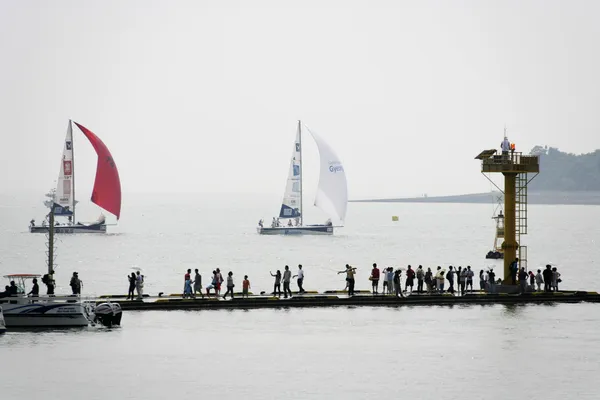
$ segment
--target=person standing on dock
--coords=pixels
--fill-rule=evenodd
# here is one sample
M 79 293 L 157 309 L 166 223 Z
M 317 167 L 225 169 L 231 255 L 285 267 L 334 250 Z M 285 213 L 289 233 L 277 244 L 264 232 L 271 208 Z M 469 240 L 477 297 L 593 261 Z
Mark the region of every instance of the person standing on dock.
M 219 268 L 217 268 L 216 271 L 216 279 L 217 277 L 215 289 L 216 291 L 216 295 L 219 296 L 221 292 L 221 288 L 222 284 L 224 281 L 224 279 Z
M 544 291 L 547 292 L 551 292 L 551 287 L 553 276 L 552 268 L 550 264 L 546 265 L 546 268 L 543 273 L 543 280 L 545 285 L 544 287 Z
M 292 277 L 295 278 L 297 277 L 298 290 L 299 288 L 298 293 L 301 294 L 305 293 L 305 291 L 303 288 L 304 270 L 303 272 L 302 266 L 300 263 L 298 266 L 298 270 L 297 274 Z
M 193 295 L 195 298 L 197 293 L 201 293 L 200 294 L 203 299 L 204 297 L 202 289 L 202 278 L 200 274 L 198 269 L 195 269 L 195 273 L 194 282 L 193 280 L 194 286 Z
M 187 269 L 186 273 L 184 275 L 184 284 L 183 293 L 182 297 L 185 298 L 186 296 L 186 291 L 188 284 L 189 281 L 191 281 L 191 269 Z
M 234 297 L 234 286 L 235 286 L 233 282 L 233 274 L 230 270 L 228 273 L 227 280 L 227 290 L 223 297 L 223 299 L 226 299 L 227 294 L 230 294 L 232 300 Z
M 136 271 L 136 285 L 137 297 L 138 299 L 142 299 L 143 297 L 144 277 L 145 276 L 141 275 L 140 270 Z
M 470 266 L 467 266 L 466 275 L 466 290 L 468 291 L 470 286 L 470 290 L 472 293 L 473 289 L 473 282 L 474 272 L 472 271 Z
M 394 291 L 396 296 L 404 297 L 404 296 L 401 289 L 401 275 L 402 271 L 398 268 L 394 273 L 393 278 L 394 287 Z
M 128 276 L 129 284 L 128 294 L 126 300 L 130 300 L 128 299 L 134 300 L 134 296 L 136 284 L 136 277 L 135 272 L 133 272 Z
M 525 293 L 527 290 L 527 280 L 528 276 L 526 271 L 524 267 L 521 267 L 521 268 L 518 274 L 519 283 L 520 291 L 521 293 Z
M 277 295 L 277 296 L 281 297 L 281 283 L 282 275 L 280 271 L 281 270 L 277 270 L 276 275 L 271 272 L 270 273 L 272 277 L 275 277 L 273 295 Z
M 427 287 L 427 292 L 430 293 L 433 291 L 433 274 L 431 270 L 432 269 L 428 267 L 427 271 L 425 272 L 425 276 L 424 280 Z
M 215 290 L 215 296 L 217 296 L 217 288 L 216 290 L 217 284 L 217 274 L 216 270 L 213 270 L 212 273 L 212 277 L 211 284 L 206 287 L 206 293 L 207 297 L 210 296 L 210 290 L 213 289 Z
M 353 296 L 354 294 L 355 278 L 356 267 L 352 267 L 348 264 L 346 264 L 346 269 L 343 271 L 336 272 L 339 274 L 344 273 L 346 273 L 346 281 L 348 284 L 348 296 Z M 376 267 L 375 263 L 374 266 Z
M 532 293 L 534 290 L 535 292 L 535 276 L 533 272 L 534 271 L 529 271 L 528 276 L 529 281 L 529 285 L 531 288 Z
M 184 285 L 184 292 L 182 298 L 192 298 L 193 296 L 192 283 L 191 276 L 190 278 L 185 280 Z
M 289 292 L 289 296 L 292 297 L 292 293 L 290 289 L 290 283 L 291 277 L 292 275 L 290 269 L 289 271 L 289 266 L 286 265 L 284 269 L 283 278 L 283 280 L 284 298 L 287 298 Z
M 489 293 L 494 294 L 495 294 L 495 284 L 496 286 L 495 278 L 495 274 L 493 270 L 494 269 L 490 269 L 488 273 L 488 277 Z
M 561 275 L 557 270 L 556 266 L 555 268 L 554 266 L 552 269 L 552 288 L 554 291 L 558 291 L 558 285 L 561 281 L 560 277 Z
M 389 293 L 388 284 L 388 282 L 386 278 L 386 272 L 385 268 L 382 268 L 381 273 L 382 287 L 382 294 L 384 294 Z
M 373 294 L 378 294 L 378 285 L 380 277 L 380 271 L 377 267 L 377 263 L 373 263 L 373 267 L 371 272 L 371 276 L 370 276 L 372 284 L 372 288 Z M 385 293 L 385 288 L 383 290 Z
M 449 266 L 449 270 L 447 274 L 447 280 L 449 281 L 449 285 L 448 292 L 453 294 L 455 293 L 454 286 L 454 277 L 455 273 L 453 269 L 453 266 Z
M 415 273 L 411 266 L 412 265 L 408 265 L 407 271 L 406 276 L 407 274 L 405 285 L 405 289 L 406 293 L 408 291 L 408 287 L 410 287 L 410 292 L 412 293 L 414 282 Z
M 486 288 L 486 278 L 484 270 L 480 270 L 479 276 L 480 284 L 480 291 L 484 291 Z
M 242 298 L 248 298 L 249 296 L 250 282 L 247 275 L 245 275 L 244 278 L 243 283 Z
M 535 282 L 537 286 L 537 291 L 542 291 L 542 284 L 544 284 L 544 280 L 540 269 L 538 269 L 535 278 Z
M 437 266 L 437 271 L 435 277 L 435 282 L 437 287 L 437 291 L 440 293 L 444 293 L 444 285 L 445 281 L 444 274 L 445 270 L 442 270 L 441 266 Z
M 419 265 L 416 272 L 417 284 L 417 291 L 420 295 L 423 291 L 423 285 L 425 272 L 424 271 L 422 265 Z
M 393 267 L 390 267 L 386 269 L 386 279 L 388 283 L 388 294 L 392 294 L 394 290 L 394 271 Z
M 460 267 L 459 265 L 459 271 L 458 275 L 459 283 L 459 289 L 461 294 L 463 295 L 465 294 L 465 290 L 467 275 L 467 269 L 462 269 L 461 265 Z
M 510 268 L 511 284 L 513 285 L 517 285 L 517 275 L 519 271 L 518 262 L 518 258 L 517 258 L 510 264 Z

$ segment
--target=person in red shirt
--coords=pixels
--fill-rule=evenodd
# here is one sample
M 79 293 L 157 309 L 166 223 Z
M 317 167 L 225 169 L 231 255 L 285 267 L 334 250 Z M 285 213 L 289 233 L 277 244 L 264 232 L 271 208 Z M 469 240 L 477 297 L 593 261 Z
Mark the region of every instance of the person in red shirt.
M 247 275 L 244 276 L 243 285 L 243 290 L 242 297 L 244 297 L 248 298 L 249 294 L 250 283 Z
M 373 294 L 378 294 L 378 285 L 380 277 L 380 271 L 377 267 L 377 263 L 373 263 L 373 268 L 371 273 L 371 277 Z M 386 284 L 385 280 L 384 282 L 384 286 Z M 385 293 L 385 289 L 384 287 L 384 291 Z

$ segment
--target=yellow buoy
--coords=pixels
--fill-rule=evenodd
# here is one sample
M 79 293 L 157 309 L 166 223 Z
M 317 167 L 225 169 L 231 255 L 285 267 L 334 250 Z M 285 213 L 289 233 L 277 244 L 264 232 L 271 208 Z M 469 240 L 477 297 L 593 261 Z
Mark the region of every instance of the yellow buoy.
M 392 216 L 392 221 L 396 222 L 397 221 L 399 220 L 398 216 Z

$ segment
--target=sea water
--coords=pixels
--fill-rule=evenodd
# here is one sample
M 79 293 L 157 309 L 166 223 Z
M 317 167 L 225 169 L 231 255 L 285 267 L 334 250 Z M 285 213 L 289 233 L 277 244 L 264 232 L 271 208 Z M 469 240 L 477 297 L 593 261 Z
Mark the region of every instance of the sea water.
M 563 304 L 559 305 L 421 307 L 351 307 L 230 311 L 172 311 L 124 312 L 122 327 L 32 331 L 12 330 L 0 337 L 2 398 L 45 395 L 63 399 L 95 399 L 118 398 L 162 399 L 188 396 L 226 398 L 364 398 L 368 396 L 459 399 L 470 396 L 493 398 L 597 399 L 600 393 L 594 381 L 600 371 L 600 341 L 596 332 L 600 326 L 600 304 Z M 206 281 L 214 268 L 233 272 L 239 289 L 243 275 L 248 275 L 254 292 L 271 290 L 273 279 L 268 272 L 304 264 L 306 290 L 343 289 L 345 282 L 340 272 L 346 263 L 357 267 L 357 289 L 368 289 L 370 264 L 399 267 L 469 265 L 476 271 L 490 267 L 501 269 L 501 262 L 483 258 L 493 245 L 494 226 L 492 205 L 452 204 L 396 204 L 350 203 L 346 227 L 338 229 L 334 236 L 259 236 L 255 230 L 259 218 L 269 221 L 278 204 L 270 198 L 247 196 L 188 195 L 174 198 L 164 195 L 126 195 L 121 221 L 105 235 L 63 235 L 57 242 L 57 292 L 69 293 L 69 276 L 76 270 L 84 283 L 84 294 L 125 294 L 133 265 L 143 270 L 147 294 L 182 292 L 184 270 L 198 268 Z M 600 206 L 529 206 L 529 235 L 522 237 L 528 248 L 528 269 L 537 269 L 550 262 L 562 272 L 563 289 L 600 290 L 597 268 Z M 17 196 L 0 199 L 0 273 L 45 273 L 45 235 L 27 233 L 28 220 L 43 213 L 37 205 Z M 309 223 L 323 222 L 326 217 L 311 209 L 306 214 Z M 391 215 L 399 216 L 399 222 L 392 222 Z

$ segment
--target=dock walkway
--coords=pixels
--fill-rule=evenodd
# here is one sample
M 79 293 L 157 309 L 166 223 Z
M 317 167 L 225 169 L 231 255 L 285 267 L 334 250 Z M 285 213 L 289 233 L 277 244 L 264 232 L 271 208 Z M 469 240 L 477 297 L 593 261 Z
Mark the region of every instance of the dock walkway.
M 327 291 L 320 293 L 312 291 L 304 294 L 296 294 L 290 298 L 277 297 L 269 294 L 263 295 L 250 295 L 247 299 L 237 295 L 234 299 L 224 300 L 213 295 L 208 297 L 192 299 L 183 299 L 180 294 L 175 294 L 158 297 L 147 296 L 142 300 L 125 300 L 126 296 L 112 295 L 100 296 L 96 302 L 104 302 L 108 300 L 120 303 L 123 310 L 159 310 L 222 309 L 251 309 L 274 308 L 309 307 L 362 306 L 421 306 L 495 304 L 532 304 L 555 303 L 600 303 L 600 296 L 597 292 L 577 291 L 566 291 L 549 293 L 537 292 L 522 294 L 508 294 L 468 293 L 462 296 L 457 296 L 450 294 L 413 294 L 403 297 L 398 297 L 394 295 L 373 295 L 366 291 L 361 291 L 351 297 L 347 296 L 344 291 Z

